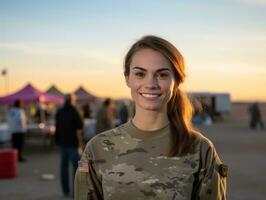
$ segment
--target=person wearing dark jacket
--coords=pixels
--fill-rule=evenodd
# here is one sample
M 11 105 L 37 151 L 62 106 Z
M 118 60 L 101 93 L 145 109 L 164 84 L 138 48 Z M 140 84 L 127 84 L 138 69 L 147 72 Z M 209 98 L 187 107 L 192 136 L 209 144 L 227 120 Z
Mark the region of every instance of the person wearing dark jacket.
M 252 129 L 256 129 L 257 127 L 258 124 L 262 130 L 264 128 L 264 124 L 262 118 L 261 113 L 258 102 L 256 102 L 254 103 L 249 107 L 250 117 L 250 128 Z
M 78 165 L 79 155 L 83 148 L 82 135 L 83 122 L 78 112 L 74 106 L 76 101 L 76 96 L 69 94 L 65 98 L 65 102 L 64 106 L 57 111 L 56 116 L 56 129 L 55 136 L 56 142 L 60 147 L 61 157 L 60 170 L 61 180 L 61 184 L 64 196 L 70 196 L 70 189 L 68 167 L 69 169 L 69 161 L 71 161 L 73 170 L 73 178 Z M 73 182 L 72 185 L 73 188 Z

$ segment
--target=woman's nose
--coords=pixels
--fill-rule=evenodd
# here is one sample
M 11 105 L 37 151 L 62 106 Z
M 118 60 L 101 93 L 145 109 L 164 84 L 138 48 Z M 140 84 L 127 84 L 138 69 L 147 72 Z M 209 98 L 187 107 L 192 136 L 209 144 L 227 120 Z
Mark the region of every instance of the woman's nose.
M 158 81 L 156 77 L 154 76 L 148 76 L 146 81 L 145 86 L 146 87 L 150 89 L 153 89 L 158 88 Z

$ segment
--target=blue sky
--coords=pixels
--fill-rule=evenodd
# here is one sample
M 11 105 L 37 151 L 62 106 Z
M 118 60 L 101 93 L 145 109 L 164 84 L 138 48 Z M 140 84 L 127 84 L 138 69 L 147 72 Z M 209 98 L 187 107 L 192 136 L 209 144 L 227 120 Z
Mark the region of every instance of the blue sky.
M 188 68 L 187 72 L 188 78 L 184 88 L 190 91 L 202 91 L 231 92 L 233 99 L 247 99 L 266 100 L 266 77 L 266 0 L 185 1 L 174 0 L 162 1 L 97 1 L 43 0 L 0 0 L 0 68 L 7 68 L 9 73 L 9 91 L 17 90 L 29 81 L 44 90 L 54 82 L 64 91 L 71 91 L 81 84 L 94 93 L 101 96 L 107 95 L 117 97 L 130 95 L 124 84 L 122 73 L 123 58 L 127 50 L 134 41 L 146 34 L 153 34 L 164 37 L 176 45 L 186 59 Z M 0 95 L 6 92 L 4 87 L 0 87 Z M 4 84 L 4 77 L 1 77 L 0 82 Z M 257 86 L 255 91 L 253 85 Z

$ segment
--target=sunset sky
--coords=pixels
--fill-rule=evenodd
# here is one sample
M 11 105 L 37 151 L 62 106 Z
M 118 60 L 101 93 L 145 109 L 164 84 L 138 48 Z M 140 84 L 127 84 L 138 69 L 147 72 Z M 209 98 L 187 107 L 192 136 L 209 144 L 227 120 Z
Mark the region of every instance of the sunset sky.
M 0 70 L 7 69 L 7 76 L 0 76 L 0 96 L 13 92 L 23 87 L 26 83 L 30 82 L 40 89 L 45 90 L 53 84 L 64 92 L 71 92 L 81 85 L 94 94 L 103 97 L 129 97 L 130 93 L 124 82 L 123 71 L 123 59 L 131 44 L 144 35 L 151 34 L 163 37 L 173 43 L 185 57 L 187 65 L 187 79 L 183 87 L 186 91 L 209 92 L 229 92 L 233 100 L 255 100 L 266 101 L 266 0 L 199 0 L 144 0 L 101 0 L 97 1 L 81 0 L 0 0 Z

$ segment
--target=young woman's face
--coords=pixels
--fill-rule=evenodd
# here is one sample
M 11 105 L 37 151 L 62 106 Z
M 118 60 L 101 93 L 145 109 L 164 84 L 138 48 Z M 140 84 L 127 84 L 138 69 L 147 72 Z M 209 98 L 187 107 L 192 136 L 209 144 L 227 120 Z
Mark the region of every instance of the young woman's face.
M 167 111 L 167 104 L 171 97 L 175 81 L 174 80 L 174 73 L 169 61 L 159 52 L 151 49 L 144 49 L 135 53 L 132 58 L 132 61 L 130 65 L 130 71 L 129 76 L 126 76 L 126 81 L 128 86 L 131 90 L 131 94 L 134 101 L 135 101 L 137 110 L 140 109 L 156 111 L 160 111 L 164 110 Z

